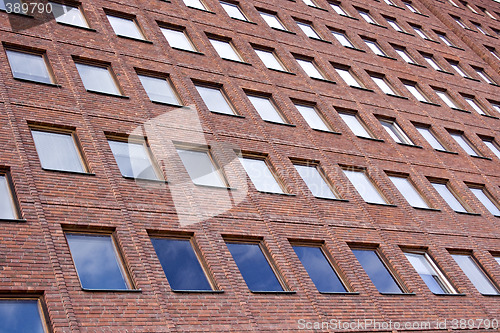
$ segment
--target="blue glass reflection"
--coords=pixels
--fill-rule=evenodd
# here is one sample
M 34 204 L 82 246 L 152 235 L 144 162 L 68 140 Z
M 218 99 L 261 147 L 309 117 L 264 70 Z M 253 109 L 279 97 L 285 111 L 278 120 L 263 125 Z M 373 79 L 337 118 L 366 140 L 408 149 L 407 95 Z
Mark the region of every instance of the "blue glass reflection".
M 319 247 L 293 246 L 293 248 L 315 285 L 319 292 L 347 292 L 344 286 Z
M 0 301 L 0 333 L 44 333 L 45 331 L 40 316 L 39 306 L 37 300 L 22 300 L 16 299 L 10 300 L 4 299 Z
M 249 289 L 253 291 L 283 291 L 282 287 L 259 246 L 259 244 L 231 243 L 227 243 L 227 246 L 235 261 Z
M 380 293 L 402 293 L 402 291 L 377 254 L 375 250 L 353 250 L 354 254 L 372 281 Z
M 120 290 L 129 289 L 122 271 L 119 264 L 117 255 L 112 241 L 111 236 L 100 236 L 72 234 L 66 234 L 72 257 L 83 288 L 90 289 L 113 289 Z
M 151 241 L 170 285 L 173 290 L 213 290 L 202 268 L 189 240 L 183 239 L 152 238 Z

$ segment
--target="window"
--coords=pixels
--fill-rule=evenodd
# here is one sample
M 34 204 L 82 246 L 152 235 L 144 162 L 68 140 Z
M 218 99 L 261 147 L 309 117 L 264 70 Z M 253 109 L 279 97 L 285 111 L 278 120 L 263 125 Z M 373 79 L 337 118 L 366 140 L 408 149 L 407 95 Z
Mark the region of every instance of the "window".
M 447 151 L 447 150 L 441 143 L 438 139 L 437 137 L 429 127 L 425 127 L 415 126 L 418 131 L 424 138 L 434 149 L 442 151 Z
M 411 3 L 407 2 L 403 2 L 406 7 L 413 13 L 421 14 L 419 10 L 417 10 L 415 6 Z
M 251 95 L 246 95 L 260 116 L 263 120 L 278 123 L 286 123 L 283 117 L 276 107 L 274 102 L 268 97 L 262 97 Z
M 412 64 L 417 64 L 417 63 L 411 56 L 407 51 L 406 49 L 400 48 L 395 48 L 396 53 L 406 62 Z
M 248 21 L 238 5 L 230 3 L 223 2 L 219 2 L 228 15 L 232 18 L 245 21 Z
M 184 30 L 180 30 L 165 28 L 160 28 L 163 34 L 169 44 L 172 48 L 195 52 L 197 51 L 194 45 L 189 38 Z
M 451 47 L 455 46 L 452 43 L 444 33 L 435 32 L 437 33 L 436 34 L 441 41 L 446 45 Z
M 482 27 L 479 23 L 476 23 L 471 21 L 471 23 L 475 26 L 478 31 L 485 35 L 489 35 Z
M 276 29 L 281 30 L 288 31 L 280 20 L 277 15 L 269 13 L 263 12 L 259 12 L 259 13 L 266 23 L 271 27 Z
M 332 189 L 331 185 L 322 171 L 320 171 L 319 166 L 315 165 L 308 165 L 294 164 L 295 168 L 301 177 L 304 181 L 311 192 L 315 197 L 331 199 L 338 199 L 338 197 Z
M 349 68 L 347 68 L 335 67 L 335 69 L 338 74 L 345 82 L 347 84 L 352 87 L 363 88 L 363 87 L 360 82 L 354 75 Z
M 259 49 L 255 49 L 255 51 L 261 60 L 267 68 L 280 71 L 287 71 L 282 63 L 273 51 L 268 51 Z
M 125 271 L 113 238 L 111 235 L 92 234 L 83 234 L 66 232 L 65 234 L 81 285 L 85 289 L 108 290 L 126 290 L 133 289 Z
M 326 293 L 342 293 L 347 292 L 346 288 L 333 268 L 329 261 L 326 257 L 324 252 L 320 246 L 292 245 L 295 252 L 319 292 Z
M 306 121 L 310 127 L 317 130 L 326 131 L 331 131 L 331 130 L 322 116 L 315 107 L 311 106 L 295 104 L 295 106 L 299 112 Z
M 455 7 L 460 8 L 453 0 L 448 0 L 450 4 L 451 4 Z
M 7 332 L 14 333 L 29 332 L 44 333 L 48 332 L 44 318 L 45 317 L 39 299 L 21 298 L 0 298 L 0 318 L 3 318 L 0 322 L 0 332 Z
M 483 69 L 479 68 L 474 68 L 475 71 L 480 78 L 487 83 L 492 84 L 494 85 L 495 83 L 491 78 Z
M 426 98 L 426 97 L 416 83 L 404 83 L 404 85 L 408 90 L 418 101 L 423 102 L 429 102 L 428 98 Z
M 277 193 L 284 193 L 283 189 L 274 174 L 270 169 L 269 166 L 264 159 L 260 158 L 246 157 L 240 157 L 239 159 L 245 170 L 247 174 L 257 190 L 262 192 Z
M 210 42 L 221 58 L 240 62 L 244 62 L 243 61 L 241 57 L 236 51 L 234 47 L 231 42 L 219 40 L 217 39 L 209 39 Z
M 354 48 L 355 48 L 351 41 L 350 41 L 345 33 L 338 31 L 331 31 L 332 35 L 337 39 L 339 43 L 345 47 Z
M 454 211 L 463 213 L 467 213 L 468 211 L 457 197 L 454 192 L 447 184 L 448 183 L 437 182 L 433 182 L 431 183 L 434 188 L 439 194 Z
M 500 113 L 500 103 L 498 102 L 489 101 L 493 109 Z
M 438 64 L 432 55 L 426 54 L 422 54 L 422 55 L 427 63 L 435 70 L 439 71 L 443 71 L 442 67 Z
M 303 70 L 312 78 L 323 80 L 327 80 L 317 67 L 315 63 L 311 60 L 299 59 L 296 58 L 296 60 Z
M 53 132 L 36 129 L 32 129 L 31 132 L 42 168 L 46 169 L 63 171 L 78 172 L 83 173 L 87 172 L 81 155 L 77 146 L 73 132 Z
M 39 54 L 7 49 L 6 52 L 12 73 L 14 78 L 50 84 L 54 84 L 54 79 L 47 62 L 46 56 L 43 54 Z
M 182 104 L 171 82 L 168 78 L 153 77 L 153 76 L 139 74 L 138 76 L 144 89 L 146 92 L 150 100 L 156 102 L 174 105 L 180 105 Z
M 463 96 L 464 99 L 475 112 L 482 115 L 486 115 L 486 114 L 481 104 L 473 97 Z
M 497 295 L 500 293 L 483 270 L 479 266 L 475 259 L 471 255 L 465 254 L 452 254 L 453 258 L 460 267 L 465 274 L 480 293 L 486 295 Z
M 359 262 L 377 289 L 381 293 L 392 293 L 401 294 L 403 291 L 396 281 L 379 255 L 377 250 L 363 249 L 351 249 Z
M 54 2 L 50 2 L 55 20 L 56 22 L 80 27 L 88 28 L 89 26 L 80 8 Z
M 329 3 L 332 9 L 339 15 L 349 17 L 351 16 L 347 14 L 347 13 L 342 7 L 339 3 Z
M 359 15 L 367 22 L 371 24 L 378 25 L 376 22 L 368 12 L 362 10 L 358 10 Z
M 452 17 L 459 26 L 464 29 L 468 29 L 468 28 L 462 21 L 459 17 L 452 16 Z
M 471 77 L 467 74 L 465 72 L 459 64 L 460 63 L 449 61 L 450 66 L 460 75 L 465 78 L 469 78 Z
M 408 177 L 400 176 L 388 176 L 394 185 L 404 197 L 411 206 L 417 208 L 430 208 L 426 201 L 415 187 Z
M 486 47 L 491 54 L 493 56 L 498 60 L 500 61 L 500 56 L 497 52 L 495 48 L 491 47 Z
M 479 156 L 479 155 L 473 147 L 469 141 L 463 134 L 459 133 L 450 133 L 451 137 L 456 141 L 458 145 L 470 155 L 473 156 Z
M 497 17 L 496 17 L 490 12 L 485 8 L 481 7 L 478 6 L 478 8 L 482 11 L 488 16 L 492 19 L 497 20 L 498 20 Z
M 436 294 L 456 294 L 456 291 L 427 253 L 411 252 L 405 252 L 406 257 L 420 276 L 432 293 Z
M 173 238 L 159 238 L 153 237 L 151 241 L 171 288 L 176 291 L 207 291 L 214 290 L 207 277 L 205 270 L 200 263 L 200 259 L 198 254 L 193 248 L 193 244 L 191 239 Z
M 394 89 L 386 79 L 384 76 L 380 76 L 371 74 L 370 76 L 374 82 L 385 94 L 389 95 L 398 96 L 398 95 L 394 90 Z
M 447 91 L 439 90 L 435 89 L 435 92 L 447 106 L 453 109 L 460 109 L 460 108 L 452 98 Z
M 263 253 L 261 243 L 225 242 L 228 248 L 249 289 L 254 292 L 261 292 L 284 291 L 283 287 L 277 277 L 274 270 L 271 266 L 268 257 Z
M 486 191 L 484 187 L 483 188 L 473 187 L 469 187 L 470 190 L 475 196 L 486 208 L 490 213 L 496 216 L 500 216 L 500 211 L 498 203 L 495 200 L 490 193 Z
M 341 169 L 347 177 L 355 188 L 359 194 L 365 201 L 369 203 L 382 204 L 388 204 L 387 200 L 385 199 L 377 188 L 366 174 L 364 170 L 348 169 Z
M 492 139 L 483 139 L 483 143 L 500 159 L 500 148 L 498 144 Z
M 342 119 L 354 134 L 359 137 L 369 138 L 373 138 L 373 137 L 369 132 L 365 125 L 359 118 L 356 114 L 348 113 L 339 113 L 339 114 Z
M 399 25 L 395 19 L 387 18 L 386 19 L 387 23 L 395 30 L 399 32 L 405 32 L 401 26 Z
M 309 6 L 318 8 L 319 6 L 312 0 L 303 0 L 304 3 Z
M 496 256 L 498 257 L 495 257 L 495 259 L 500 265 L 500 257 Z
M 194 184 L 198 185 L 218 187 L 227 187 L 227 184 L 222 173 L 222 172 L 216 164 L 208 150 L 192 150 L 177 148 L 177 152 L 183 163 L 185 168 Z
M 377 55 L 387 57 L 387 55 L 382 49 L 377 42 L 373 40 L 363 39 L 363 40 L 370 49 L 371 51 Z
M 207 9 L 203 2 L 200 0 L 183 0 L 183 1 L 186 6 L 202 10 L 206 11 Z
M 19 218 L 18 214 L 17 207 L 11 188 L 10 181 L 7 174 L 3 173 L 4 174 L 0 173 L 0 220 L 4 219 L 7 220 L 14 220 Z
M 296 22 L 299 27 L 304 33 L 304 34 L 310 38 L 317 39 L 322 39 L 311 25 L 301 22 Z
M 413 145 L 415 144 L 412 141 L 395 121 L 391 120 L 381 119 L 379 119 L 380 123 L 395 142 L 404 144 Z
M 478 14 L 478 13 L 469 3 L 462 1 L 461 1 L 463 5 L 467 7 L 470 11 L 476 14 Z
M 137 39 L 144 40 L 144 36 L 140 30 L 135 19 L 126 18 L 110 15 L 108 13 L 107 17 L 116 35 L 121 36 Z
M 121 141 L 110 139 L 108 139 L 108 143 L 114 156 L 121 173 L 125 177 L 156 180 L 163 178 L 155 167 L 151 158 L 149 149 L 144 140 L 137 140 L 136 142 L 130 141 Z
M 392 0 L 384 0 L 385 3 L 392 6 L 396 6 Z
M 236 114 L 229 102 L 227 98 L 221 88 L 215 87 L 211 87 L 199 85 L 195 85 L 195 86 L 203 101 L 207 107 L 211 112 L 236 115 Z
M 109 66 L 103 66 L 93 65 L 81 63 L 76 63 L 75 65 L 82 80 L 85 88 L 87 91 L 104 93 L 114 95 L 121 95 L 121 92 L 119 88 L 115 78 Z
M 411 25 L 416 34 L 420 36 L 422 38 L 427 40 L 431 40 L 428 36 L 422 29 L 421 27 Z

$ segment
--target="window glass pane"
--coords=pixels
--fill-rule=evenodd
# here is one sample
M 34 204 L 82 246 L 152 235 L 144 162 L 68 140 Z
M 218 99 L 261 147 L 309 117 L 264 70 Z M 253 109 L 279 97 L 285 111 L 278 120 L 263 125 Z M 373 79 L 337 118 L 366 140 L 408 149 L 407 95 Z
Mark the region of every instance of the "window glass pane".
M 107 17 L 115 33 L 120 36 L 124 36 L 139 39 L 144 39 L 144 37 L 140 31 L 135 21 L 131 19 L 127 19 L 115 16 L 107 15 Z
M 321 74 L 312 61 L 308 61 L 300 59 L 296 59 L 299 64 L 302 68 L 311 78 L 324 79 L 326 78 Z
M 341 78 L 350 86 L 361 88 L 361 84 L 356 80 L 349 70 L 346 69 L 336 68 L 335 69 Z
M 424 39 L 428 39 L 427 35 L 424 32 L 424 31 L 417 27 L 413 27 L 413 28 L 415 32 L 418 35 L 422 38 Z
M 429 128 L 417 127 L 417 129 L 419 132 L 433 148 L 439 150 L 446 151 L 446 149 L 438 140 Z
M 412 265 L 431 291 L 436 294 L 445 294 L 454 293 L 454 291 L 450 291 L 443 279 L 442 275 L 437 272 L 433 265 L 426 256 L 425 254 L 411 253 L 405 253 L 405 255 Z
M 252 291 L 284 291 L 269 263 L 258 244 L 240 243 L 229 243 L 228 241 L 227 246 L 243 277 L 248 287 Z
M 407 178 L 391 176 L 389 177 L 395 186 L 399 191 L 403 195 L 410 205 L 414 207 L 425 208 L 430 208 L 426 202 L 421 195 L 410 181 Z
M 438 183 L 431 183 L 434 188 L 453 210 L 459 212 L 467 212 L 467 211 L 457 198 L 455 196 L 453 192 L 448 188 L 446 184 Z
M 340 5 L 336 4 L 330 3 L 330 5 L 335 12 L 340 15 L 345 16 L 349 16 L 343 9 Z
M 372 182 L 368 177 L 363 171 L 347 170 L 343 169 L 343 171 L 362 198 L 367 202 L 372 203 L 387 204 L 387 202 Z
M 377 77 L 373 77 L 373 75 L 371 78 L 382 91 L 386 94 L 396 95 L 396 94 L 386 81 L 384 78 Z
M 302 116 L 306 121 L 310 127 L 314 129 L 326 131 L 330 131 L 330 128 L 328 127 L 315 108 L 311 106 L 299 105 L 295 105 L 295 106 Z
M 303 0 L 303 2 L 309 6 L 316 7 L 318 6 L 311 0 Z
M 38 333 L 45 333 L 46 331 L 42 322 L 41 310 L 37 300 L 21 299 L 0 299 L 0 332 L 11 333 L 23 332 Z
M 397 22 L 393 20 L 387 19 L 388 24 L 395 30 L 399 32 L 403 32 L 403 29 L 399 26 Z
M 82 13 L 79 8 L 57 3 L 53 2 L 49 2 L 52 6 L 53 14 L 56 21 L 60 23 L 64 23 L 76 26 L 85 27 L 89 27 Z
M 377 55 L 384 56 L 386 56 L 385 52 L 384 52 L 376 42 L 368 40 L 364 40 L 364 41 L 368 47 L 369 47 L 371 51 Z
M 203 10 L 206 10 L 206 8 L 203 3 L 199 0 L 183 0 L 183 1 L 185 4 L 187 6 Z
M 442 70 L 442 69 L 433 58 L 428 56 L 424 56 L 424 58 L 429 65 L 435 70 Z
M 149 179 L 155 180 L 159 178 L 152 164 L 150 156 L 143 143 L 139 143 L 116 141 L 108 140 L 111 149 L 122 175 L 126 177 Z
M 222 178 L 220 173 L 217 169 L 207 151 L 195 151 L 180 149 L 176 149 L 188 173 L 194 184 L 222 187 L 226 187 L 226 185 Z
M 500 257 L 496 257 L 495 259 L 500 265 Z
M 388 270 L 385 265 L 380 258 L 375 250 L 360 250 L 352 249 L 353 252 L 359 262 L 378 290 L 379 292 L 384 293 L 403 293 L 403 292 L 396 282 L 391 274 Z
M 483 140 L 484 144 L 500 159 L 500 149 L 496 143 L 492 141 Z
M 175 91 L 168 79 L 164 78 L 160 78 L 143 75 L 138 75 L 139 78 L 143 87 L 151 101 L 166 103 L 176 105 L 180 105 L 181 103 Z
M 476 72 L 481 79 L 487 83 L 491 84 L 495 84 L 494 83 L 492 80 L 483 70 L 479 69 L 475 69 Z
M 371 134 L 369 133 L 360 121 L 356 115 L 352 114 L 348 114 L 340 113 L 340 116 L 354 134 L 361 137 L 372 138 Z
M 280 123 L 285 123 L 284 121 L 271 99 L 266 97 L 260 97 L 247 95 L 250 101 L 263 120 Z
M 451 108 L 458 108 L 458 106 L 456 104 L 446 92 L 442 91 L 436 90 L 436 94 L 442 99 L 445 104 Z
M 82 80 L 84 85 L 87 90 L 107 93 L 117 95 L 121 94 L 111 73 L 109 68 L 76 63 L 76 67 Z
M 458 64 L 456 64 L 450 63 L 451 67 L 460 75 L 463 77 L 469 77 L 461 68 Z
M 74 137 L 70 134 L 55 133 L 33 130 L 31 130 L 37 152 L 41 163 L 42 167 L 48 169 L 66 171 L 82 172 L 86 171 L 82 163 L 81 157 L 75 145 Z
M 91 235 L 67 233 L 66 236 L 72 256 L 82 287 L 88 289 L 100 289 L 121 290 L 130 289 L 123 271 L 114 245 L 111 236 L 103 235 Z
M 399 49 L 395 49 L 395 50 L 402 59 L 408 63 L 414 64 L 416 63 L 405 50 Z
M 302 178 L 311 192 L 315 197 L 334 199 L 337 198 L 328 184 L 322 175 L 321 175 L 316 166 L 293 165 Z
M 330 264 L 320 247 L 302 246 L 293 246 L 294 250 L 319 292 L 346 292 L 347 290 Z
M 460 134 L 451 134 L 452 138 L 459 144 L 461 148 L 465 150 L 469 155 L 474 156 L 479 156 L 476 152 L 472 147 L 468 141 Z
M 445 35 L 437 33 L 437 35 L 441 40 L 442 42 L 448 46 L 453 46 L 453 45 L 448 39 Z
M 0 219 L 16 219 L 18 218 L 15 205 L 10 188 L 8 180 L 6 175 L 0 175 Z
M 238 5 L 222 2 L 220 2 L 221 5 L 228 15 L 229 16 L 232 18 L 238 19 L 242 20 L 247 21 L 246 17 L 244 15 L 241 11 Z
M 380 122 L 389 135 L 391 136 L 393 140 L 399 143 L 412 144 L 414 144 L 413 143 L 409 138 L 403 131 L 396 122 L 380 120 Z
M 241 57 L 238 55 L 230 43 L 228 42 L 213 39 L 209 39 L 212 45 L 215 49 L 220 57 L 226 59 L 228 59 L 236 61 L 242 61 Z
M 299 22 L 297 22 L 297 24 L 299 27 L 304 33 L 306 35 L 311 38 L 321 39 L 321 38 L 311 26 L 307 24 Z
M 256 49 L 255 51 L 261 60 L 265 65 L 268 68 L 277 70 L 282 71 L 286 71 L 286 70 L 279 61 L 274 53 L 269 51 L 259 50 Z
M 340 42 L 340 44 L 346 47 L 349 47 L 354 48 L 354 46 L 349 40 L 346 36 L 345 34 L 338 32 L 332 31 L 333 36 Z
M 473 110 L 482 115 L 486 114 L 485 113 L 478 103 L 477 103 L 475 99 L 466 97 L 464 97 L 465 100 L 470 106 Z
M 416 86 L 408 84 L 404 84 L 405 86 L 415 98 L 419 101 L 424 102 L 428 102 L 428 100 L 420 91 Z
M 240 161 L 249 177 L 256 188 L 259 191 L 275 193 L 283 193 L 283 190 L 277 181 L 273 174 L 264 160 L 248 158 L 240 158 Z
M 152 243 L 165 274 L 170 285 L 173 290 L 213 290 L 196 254 L 191 244 L 191 240 L 186 239 L 151 238 Z
M 375 22 L 370 15 L 370 14 L 367 13 L 362 11 L 359 11 L 360 16 L 367 22 L 372 24 L 376 24 Z
M 482 204 L 487 208 L 490 213 L 496 216 L 500 216 L 500 210 L 498 207 L 487 194 L 486 194 L 484 189 L 474 188 L 470 188 L 471 191 Z
M 452 256 L 463 271 L 479 292 L 483 294 L 499 294 L 498 291 L 485 274 L 479 267 L 473 258 L 469 255 L 464 255 L 452 254 Z
M 222 92 L 219 88 L 213 88 L 202 86 L 196 86 L 196 88 L 201 97 L 209 110 L 213 112 L 228 114 L 235 114 L 232 108 L 229 104 Z
M 193 45 L 184 31 L 161 28 L 161 31 L 171 47 L 195 52 L 196 50 Z
M 268 14 L 270 13 L 259 12 L 261 16 L 270 27 L 275 28 L 281 30 L 287 30 L 284 26 L 276 16 L 277 15 Z
M 53 83 L 52 79 L 50 75 L 46 64 L 43 55 L 26 53 L 17 51 L 10 50 L 6 50 L 7 57 L 11 68 L 12 72 L 14 78 L 24 79 L 32 81 L 47 83 Z

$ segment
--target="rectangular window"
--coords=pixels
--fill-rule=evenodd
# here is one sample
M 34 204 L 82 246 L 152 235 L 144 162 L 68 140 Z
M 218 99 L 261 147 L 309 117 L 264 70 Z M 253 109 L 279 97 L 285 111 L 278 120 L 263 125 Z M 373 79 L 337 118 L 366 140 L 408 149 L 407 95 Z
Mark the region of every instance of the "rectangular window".
M 352 86 L 350 87 L 364 88 L 358 79 L 357 79 L 349 68 L 334 67 L 334 68 L 338 74 L 344 81 L 347 85 Z
M 459 64 L 460 63 L 456 62 L 449 61 L 450 66 L 460 75 L 465 78 L 470 78 L 470 77 L 462 68 Z
M 492 84 L 494 85 L 495 83 L 491 77 L 481 68 L 474 67 L 474 69 L 477 74 L 483 81 L 487 83 Z
M 431 40 L 421 27 L 411 25 L 416 34 L 422 38 L 423 39 L 427 40 Z
M 93 65 L 81 63 L 75 63 L 76 67 L 81 78 L 83 82 L 84 86 L 87 91 L 98 92 L 115 95 L 122 95 L 114 74 L 109 66 L 105 66 Z
M 395 48 L 396 53 L 406 62 L 412 64 L 417 64 L 417 63 L 408 52 L 406 49 L 400 48 Z
M 331 31 L 332 34 L 342 46 L 351 48 L 355 48 L 351 41 L 349 40 L 347 36 L 344 32 L 336 31 Z
M 495 48 L 491 47 L 486 47 L 492 56 L 496 58 L 496 59 L 500 61 L 500 56 L 497 52 Z
M 292 246 L 295 252 L 319 292 L 324 293 L 344 293 L 348 291 L 329 261 L 326 256 L 321 246 L 293 245 Z
M 276 55 L 273 51 L 262 50 L 260 49 L 255 49 L 256 53 L 267 68 L 280 71 L 287 71 L 281 61 Z
M 154 165 L 151 157 L 149 147 L 147 146 L 145 141 L 141 140 L 133 141 L 129 139 L 129 141 L 121 141 L 110 139 L 108 139 L 108 143 L 114 156 L 122 176 L 131 178 L 157 180 L 163 178 L 160 173 Z
M 388 204 L 387 200 L 384 197 L 378 189 L 373 183 L 364 170 L 348 169 L 342 169 L 347 178 L 348 178 L 359 194 L 365 201 L 369 203 L 382 204 Z
M 448 0 L 448 1 L 451 5 L 455 7 L 460 8 L 453 0 Z
M 327 179 L 323 172 L 320 170 L 318 165 L 310 165 L 294 164 L 295 168 L 303 180 L 306 184 L 308 188 L 315 197 L 331 199 L 338 199 L 338 197 L 334 191 L 332 185 Z
M 78 147 L 73 132 L 53 132 L 40 129 L 32 129 L 31 131 L 37 153 L 40 160 L 41 164 L 44 169 L 85 173 L 87 170 L 81 154 Z
M 138 74 L 139 79 L 150 100 L 156 102 L 179 106 L 183 104 L 182 103 L 179 98 L 177 93 L 174 88 L 169 78 L 165 77 L 156 77 L 142 74 Z
M 197 51 L 194 45 L 188 36 L 185 30 L 179 29 L 164 28 L 160 28 L 170 47 L 177 49 L 195 52 Z
M 296 60 L 301 67 L 306 73 L 308 75 L 312 78 L 323 80 L 327 80 L 324 76 L 320 71 L 317 66 L 312 60 L 296 59 Z
M 265 159 L 259 158 L 244 157 L 240 157 L 239 159 L 247 174 L 257 190 L 262 192 L 277 193 L 284 193 L 284 191 L 273 172 L 271 170 Z
M 254 292 L 269 292 L 284 291 L 283 287 L 276 275 L 275 271 L 271 265 L 268 256 L 263 253 L 261 242 L 257 243 L 231 242 L 227 241 L 226 244 L 233 258 L 249 289 Z
M 416 126 L 416 128 L 419 132 L 424 138 L 434 149 L 442 151 L 447 151 L 447 150 L 439 140 L 432 130 L 428 127 L 424 127 Z
M 368 130 L 366 126 L 362 121 L 356 114 L 348 113 L 339 113 L 339 114 L 342 119 L 354 134 L 359 137 L 369 138 L 373 138 L 373 136 Z
M 478 114 L 485 115 L 486 115 L 486 111 L 485 113 L 484 109 L 480 103 L 473 97 L 463 96 L 464 100 L 467 102 L 471 109 L 478 113 Z
M 421 90 L 416 83 L 404 83 L 404 85 L 408 90 L 418 101 L 423 102 L 430 102 L 429 100 L 424 94 Z
M 472 22 L 471 20 L 471 23 L 475 26 L 478 31 L 485 35 L 489 36 L 490 34 L 487 33 L 482 26 L 478 23 Z
M 461 1 L 463 5 L 467 7 L 470 11 L 476 14 L 478 14 L 478 13 L 469 3 L 462 1 Z
M 387 23 L 395 30 L 399 32 L 405 32 L 401 26 L 399 25 L 395 19 L 387 18 L 386 19 Z
M 85 234 L 66 232 L 65 234 L 81 285 L 83 289 L 106 290 L 129 290 L 133 288 L 129 280 L 112 235 L 96 234 Z
M 461 109 L 447 91 L 442 90 L 434 89 L 436 94 L 440 97 L 443 102 L 449 107 L 453 109 Z
M 459 200 L 454 192 L 448 187 L 447 183 L 443 183 L 433 182 L 431 183 L 434 188 L 439 194 L 454 211 L 463 213 L 467 213 L 469 210 L 465 208 L 463 204 Z
M 413 252 L 405 252 L 405 255 L 409 261 L 425 283 L 432 293 L 437 294 L 456 294 L 455 290 L 451 284 L 446 278 L 442 272 L 433 261 L 427 253 Z
M 295 104 L 295 106 L 299 112 L 306 121 L 310 127 L 317 130 L 326 131 L 332 131 L 323 117 L 318 111 L 315 107 L 306 105 Z
M 499 291 L 476 261 L 471 255 L 465 254 L 452 254 L 453 258 L 460 267 L 465 274 L 480 293 L 484 295 L 498 295 Z
M 195 85 L 195 86 L 203 101 L 207 107 L 211 112 L 235 115 L 236 113 L 222 89 L 217 87 L 211 87 L 200 85 Z
M 498 144 L 492 139 L 483 139 L 483 143 L 500 159 L 500 148 Z
M 394 278 L 387 267 L 387 265 L 380 257 L 377 250 L 365 249 L 351 249 L 359 262 L 377 289 L 381 293 L 389 293 L 402 294 L 403 291 Z
M 421 208 L 430 208 L 426 201 L 421 194 L 415 187 L 408 177 L 400 176 L 388 176 L 394 185 L 404 197 L 407 201 L 412 207 Z
M 54 2 L 49 2 L 52 6 L 52 11 L 56 22 L 71 25 L 80 27 L 89 28 L 88 22 L 86 20 L 82 12 L 80 7 L 71 6 Z
M 387 57 L 386 53 L 385 53 L 377 42 L 373 40 L 363 39 L 363 40 L 370 50 L 377 55 Z
M 10 220 L 14 220 L 19 218 L 18 210 L 13 194 L 11 187 L 10 180 L 8 174 L 4 173 L 0 173 L 0 219 Z
M 427 63 L 435 70 L 439 71 L 443 71 L 443 68 L 437 62 L 432 55 L 428 54 L 422 54 L 422 55 Z
M 177 148 L 177 152 L 183 163 L 185 168 L 194 184 L 198 185 L 218 187 L 227 187 L 227 183 L 220 169 L 214 160 L 209 150 L 192 150 Z
M 277 15 L 269 13 L 263 12 L 259 12 L 259 13 L 264 20 L 270 27 L 280 30 L 287 31 L 287 29 L 286 28 L 278 17 Z
M 384 76 L 375 75 L 371 74 L 370 76 L 374 82 L 382 91 L 383 92 L 388 95 L 398 96 L 399 94 L 396 93 L 393 88 Z
M 248 21 L 248 20 L 241 10 L 241 8 L 236 4 L 224 2 L 221 1 L 220 3 L 223 8 L 230 17 L 236 19 L 244 21 Z
M 470 142 L 463 134 L 459 133 L 450 133 L 451 136 L 462 149 L 466 151 L 469 155 L 474 156 L 480 156 L 476 150 L 472 145 Z
M 329 3 L 332 9 L 339 15 L 347 17 L 351 17 L 347 13 L 342 7 L 340 4 L 336 3 Z
M 6 52 L 10 67 L 14 78 L 44 83 L 53 84 L 55 81 L 48 64 L 45 54 L 30 53 L 28 52 L 7 49 Z
M 500 113 L 500 102 L 496 102 L 489 100 L 491 101 L 489 101 L 492 107 L 496 112 Z
M 255 109 L 263 120 L 278 123 L 287 123 L 274 103 L 271 98 L 252 95 L 246 95 L 252 104 Z
M 3 318 L 0 322 L 0 332 L 18 333 L 27 332 L 46 333 L 48 332 L 47 323 L 45 323 L 45 317 L 39 299 L 27 298 L 2 298 L 0 300 L 0 318 Z
M 174 238 L 152 237 L 151 241 L 172 290 L 177 291 L 211 291 L 213 288 L 207 276 L 206 271 L 202 265 L 192 240 L 188 238 Z
M 120 17 L 108 14 L 107 17 L 116 35 L 121 36 L 137 39 L 143 40 L 145 39 L 143 34 L 139 28 L 135 19 Z
M 413 141 L 409 138 L 399 125 L 394 120 L 379 119 L 380 123 L 395 142 L 404 144 L 413 145 L 414 145 Z
M 310 38 L 317 39 L 322 39 L 313 27 L 309 24 L 301 22 L 296 22 L 299 27 L 304 33 L 304 34 Z
M 403 2 L 406 7 L 413 13 L 421 14 L 419 10 L 417 10 L 415 6 L 411 3 L 407 2 Z
M 318 5 L 312 0 L 303 0 L 304 3 L 309 6 L 318 8 Z
M 451 47 L 455 46 L 453 44 L 445 34 L 443 33 L 436 32 L 436 34 L 441 41 L 446 45 Z
M 495 259 L 499 264 L 500 266 L 500 256 L 496 256 L 498 257 L 495 257 Z
M 453 20 L 462 28 L 465 29 L 469 29 L 462 21 L 459 17 L 452 16 Z
M 499 205 L 490 193 L 486 191 L 487 190 L 483 187 L 484 188 L 473 187 L 469 187 L 470 190 L 475 196 L 486 208 L 489 212 L 495 216 L 499 216 L 500 218 L 500 210 Z
M 364 11 L 362 10 L 358 10 L 359 15 L 367 22 L 371 24 L 377 25 L 376 21 L 375 21 L 369 13 L 369 12 Z
M 186 6 L 202 10 L 207 11 L 207 8 L 204 3 L 200 0 L 183 0 L 183 1 Z
M 214 39 L 209 38 L 209 40 L 212 45 L 218 54 L 221 58 L 235 61 L 239 62 L 243 62 L 243 60 L 236 50 L 231 42 L 222 40 Z

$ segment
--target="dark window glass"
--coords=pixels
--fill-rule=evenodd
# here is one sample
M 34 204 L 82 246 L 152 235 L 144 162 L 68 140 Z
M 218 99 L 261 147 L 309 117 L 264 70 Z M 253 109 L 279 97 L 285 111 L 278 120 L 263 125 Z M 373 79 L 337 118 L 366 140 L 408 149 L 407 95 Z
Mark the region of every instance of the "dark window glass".
M 354 254 L 380 293 L 385 293 L 404 293 L 403 292 L 378 255 L 376 250 L 352 250 Z
M 0 299 L 0 332 L 5 333 L 22 333 L 26 332 L 33 333 L 45 333 L 46 331 L 42 322 L 41 310 L 38 301 L 29 299 L 24 300 L 20 299 Z
M 252 291 L 284 291 L 268 261 L 262 251 L 259 244 L 253 243 L 227 243 L 227 246 L 233 257 L 248 287 Z
M 159 259 L 168 281 L 173 290 L 213 290 L 196 255 L 189 239 L 178 239 L 152 238 L 151 241 Z
M 316 287 L 321 292 L 346 292 L 346 289 L 335 272 L 326 258 L 320 247 L 300 246 L 293 246 L 293 248 Z

